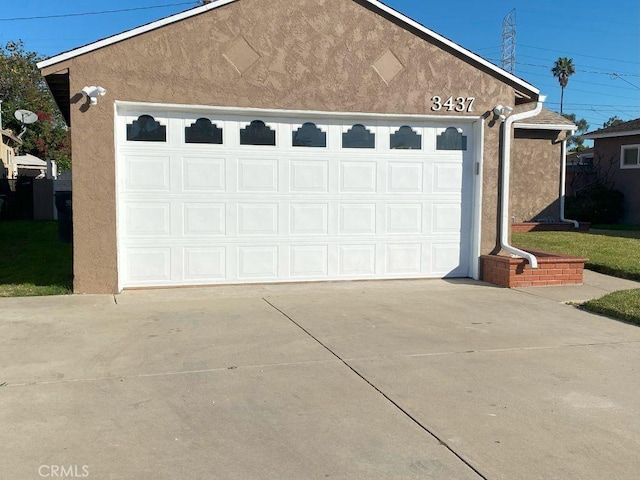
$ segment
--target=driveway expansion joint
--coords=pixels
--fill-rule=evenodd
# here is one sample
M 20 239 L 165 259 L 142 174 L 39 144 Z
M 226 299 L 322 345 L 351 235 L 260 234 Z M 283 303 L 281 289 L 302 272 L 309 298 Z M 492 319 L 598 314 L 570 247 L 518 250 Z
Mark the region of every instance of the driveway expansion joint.
M 264 297 L 262 299 L 270 306 L 281 314 L 326 350 L 343 364 L 362 380 L 365 382 L 379 394 L 416 425 L 430 436 L 437 441 L 439 445 L 443 446 L 471 470 L 483 480 L 489 480 L 482 473 L 460 454 L 436 434 L 391 398 L 339 355 L 286 313 Z

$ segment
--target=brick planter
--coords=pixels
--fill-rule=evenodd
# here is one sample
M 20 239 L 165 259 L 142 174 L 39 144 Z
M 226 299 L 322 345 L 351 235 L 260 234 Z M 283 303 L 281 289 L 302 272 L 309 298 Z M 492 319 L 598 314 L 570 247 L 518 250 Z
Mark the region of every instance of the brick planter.
M 523 223 L 515 223 L 511 225 L 511 231 L 519 233 L 534 231 L 574 231 L 588 233 L 590 228 L 590 222 L 580 222 L 578 230 L 576 229 L 572 223 L 552 223 L 530 222 L 525 222 Z
M 482 280 L 501 286 L 511 288 L 518 287 L 541 286 L 578 285 L 583 283 L 583 273 L 585 260 L 587 259 L 532 250 L 527 250 L 538 258 L 538 268 L 533 270 L 525 259 L 499 255 L 481 255 L 481 276 Z

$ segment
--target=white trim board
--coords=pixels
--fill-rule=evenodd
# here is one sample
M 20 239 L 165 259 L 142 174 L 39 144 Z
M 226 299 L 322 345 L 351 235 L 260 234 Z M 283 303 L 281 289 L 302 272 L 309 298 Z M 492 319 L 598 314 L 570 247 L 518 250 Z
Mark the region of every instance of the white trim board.
M 186 11 L 133 29 L 58 55 L 37 63 L 37 68 L 42 69 L 101 48 L 156 29 L 232 3 L 238 0 L 219 0 Z M 502 77 L 513 82 L 536 95 L 540 93 L 539 89 L 463 47 L 433 31 L 377 0 L 364 0 L 369 4 L 399 20 L 407 26 L 412 27 L 470 59 L 493 71 Z
M 435 122 L 444 121 L 450 121 L 470 123 L 475 122 L 483 117 L 479 115 L 450 115 L 406 114 L 393 114 L 358 112 L 342 112 L 326 111 L 270 109 L 243 107 L 232 107 L 180 104 L 173 104 L 121 101 L 115 100 L 116 113 L 124 111 L 137 111 L 141 110 L 184 113 L 185 111 L 243 115 L 254 114 L 267 117 L 286 117 L 309 118 L 321 117 L 328 118 L 355 117 L 374 120 L 403 120 L 410 119 Z
M 572 132 L 577 130 L 577 126 L 573 125 L 555 124 L 527 124 L 523 123 L 523 124 L 516 123 L 513 128 L 520 129 L 543 130 L 553 130 L 572 131 Z

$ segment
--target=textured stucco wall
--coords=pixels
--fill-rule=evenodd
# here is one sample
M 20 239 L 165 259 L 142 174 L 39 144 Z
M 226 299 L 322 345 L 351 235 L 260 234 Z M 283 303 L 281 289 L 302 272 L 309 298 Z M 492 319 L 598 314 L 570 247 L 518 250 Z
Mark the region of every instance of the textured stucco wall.
M 516 223 L 541 219 L 553 219 L 558 222 L 560 215 L 559 192 L 561 169 L 561 138 L 559 132 L 536 130 L 524 130 L 517 129 L 514 136 L 511 169 L 510 221 Z
M 621 147 L 624 145 L 640 145 L 640 135 L 634 136 L 599 139 L 594 140 L 594 164 L 599 165 L 598 170 L 601 176 L 605 176 L 613 184 L 614 188 L 624 193 L 624 207 L 625 215 L 623 221 L 634 223 L 640 223 L 640 168 L 630 168 L 620 169 Z
M 117 288 L 114 125 L 114 100 L 129 101 L 307 110 L 411 114 L 432 114 L 430 100 L 433 95 L 476 97 L 474 112 L 466 115 L 478 117 L 498 104 L 514 105 L 514 89 L 488 72 L 468 63 L 353 0 L 241 0 L 223 7 L 101 49 L 46 69 L 45 75 L 69 67 L 70 74 L 74 191 L 75 292 L 114 292 Z M 496 232 L 499 125 L 486 128 L 482 242 L 483 254 L 495 247 Z M 260 58 L 241 74 L 227 59 L 242 41 L 248 43 Z M 393 79 L 384 81 L 372 65 L 389 50 L 404 67 Z M 88 110 L 78 92 L 86 85 L 102 85 L 109 93 Z M 443 109 L 440 114 L 453 114 Z

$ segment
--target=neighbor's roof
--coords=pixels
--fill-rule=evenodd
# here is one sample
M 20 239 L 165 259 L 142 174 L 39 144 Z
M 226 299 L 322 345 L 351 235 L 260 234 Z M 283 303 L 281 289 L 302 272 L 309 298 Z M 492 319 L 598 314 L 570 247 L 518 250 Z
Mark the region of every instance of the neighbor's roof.
M 113 44 L 159 28 L 238 1 L 239 0 L 217 0 L 136 28 L 60 54 L 38 63 L 37 68 L 42 69 Z M 502 77 L 522 87 L 537 96 L 540 92 L 536 87 L 508 72 L 450 40 L 442 36 L 377 0 L 365 0 L 368 4 L 397 19 L 409 28 L 413 28 L 442 44 L 458 52 L 469 59 L 478 63 Z
M 584 138 L 589 139 L 595 139 L 612 137 L 616 137 L 636 135 L 640 135 L 640 117 L 617 125 L 590 132 L 584 135 Z
M 12 130 L 8 129 L 2 129 L 1 132 L 3 136 L 7 137 L 16 143 L 22 146 L 23 142 L 19 137 L 18 138 Z
M 26 155 L 15 156 L 14 163 L 20 167 L 31 167 L 46 168 L 47 162 L 33 155 L 29 154 L 24 154 Z
M 534 117 L 523 120 L 514 124 L 516 128 L 527 129 L 561 130 L 569 130 L 573 131 L 577 130 L 577 126 L 570 120 L 559 114 L 545 108 L 543 108 L 540 114 Z

